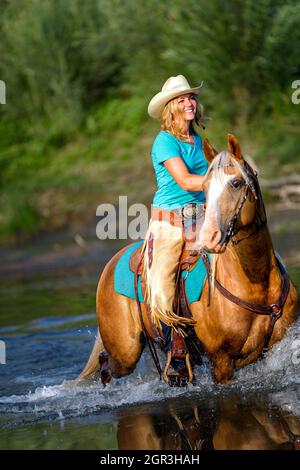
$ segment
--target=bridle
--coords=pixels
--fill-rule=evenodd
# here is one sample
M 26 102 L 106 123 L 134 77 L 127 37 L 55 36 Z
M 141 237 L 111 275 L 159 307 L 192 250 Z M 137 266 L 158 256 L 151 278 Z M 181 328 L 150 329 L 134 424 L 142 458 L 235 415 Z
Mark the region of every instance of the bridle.
M 266 219 L 261 220 L 257 212 L 257 206 L 258 196 L 256 186 L 259 190 L 257 175 L 251 168 L 249 164 L 245 161 L 245 169 L 248 177 L 245 181 L 245 190 L 238 207 L 235 213 L 229 222 L 219 243 L 220 246 L 225 249 L 230 240 L 235 245 L 255 234 L 266 225 Z M 270 320 L 265 337 L 264 345 L 261 356 L 268 350 L 269 344 L 276 321 L 281 317 L 283 309 L 289 293 L 290 287 L 290 282 L 288 274 L 284 266 L 279 257 L 275 254 L 276 259 L 280 274 L 281 280 L 281 288 L 279 296 L 274 303 L 266 306 L 243 300 L 233 294 L 224 287 L 220 283 L 216 278 L 214 284 L 221 294 L 228 300 L 242 308 L 259 315 L 265 315 L 269 316 Z M 242 238 L 237 240 L 232 239 L 238 233 L 240 229 L 237 224 L 241 211 L 251 191 L 255 200 L 256 207 L 254 223 L 257 227 L 253 232 Z M 211 271 L 209 259 L 206 253 L 202 256 L 207 272 L 209 283 L 211 278 Z M 233 166 L 229 164 L 225 166 Z
M 232 237 L 238 233 L 239 229 L 237 225 L 237 222 L 243 207 L 248 197 L 249 191 L 249 187 L 246 183 L 244 194 L 238 207 L 236 211 L 231 219 L 227 225 L 226 231 L 222 231 L 222 236 L 220 241 L 221 242 L 217 243 L 225 249 L 228 243 L 232 238 Z
M 220 246 L 225 250 L 226 247 L 230 240 L 233 245 L 236 245 L 242 241 L 257 233 L 261 229 L 265 226 L 266 222 L 265 220 L 261 220 L 257 214 L 257 208 L 256 206 L 255 217 L 253 223 L 255 226 L 255 230 L 248 235 L 235 241 L 233 238 L 239 231 L 241 229 L 238 225 L 238 220 L 241 213 L 243 207 L 245 203 L 248 198 L 249 194 L 252 194 L 254 198 L 257 207 L 258 196 L 256 187 L 257 185 L 257 173 L 251 169 L 250 165 L 245 161 L 245 169 L 248 177 L 246 181 L 245 179 L 244 193 L 238 206 L 234 214 L 228 223 L 226 229 L 222 231 L 221 239 L 218 244 Z M 221 167 L 233 167 L 233 165 L 227 164 Z

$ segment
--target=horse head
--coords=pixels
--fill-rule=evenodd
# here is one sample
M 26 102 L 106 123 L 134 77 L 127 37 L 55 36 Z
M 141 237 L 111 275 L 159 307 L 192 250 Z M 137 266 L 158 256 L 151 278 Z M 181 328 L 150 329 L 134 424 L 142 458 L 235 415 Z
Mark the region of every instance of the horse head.
M 243 157 L 240 145 L 235 136 L 228 134 L 228 148 L 218 153 L 206 139 L 203 142 L 203 149 L 205 157 L 210 164 L 203 185 L 207 200 L 205 220 L 200 232 L 200 245 L 208 251 L 219 253 L 224 251 L 228 243 L 238 232 L 250 229 L 259 230 L 266 222 L 266 216 L 256 173 L 250 166 Z

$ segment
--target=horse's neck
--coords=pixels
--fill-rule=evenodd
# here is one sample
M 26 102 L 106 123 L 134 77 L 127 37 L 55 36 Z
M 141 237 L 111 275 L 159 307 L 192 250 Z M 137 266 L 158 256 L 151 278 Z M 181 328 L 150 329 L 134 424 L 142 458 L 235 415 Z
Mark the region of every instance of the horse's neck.
M 237 289 L 247 290 L 258 287 L 262 292 L 279 279 L 275 255 L 270 235 L 267 226 L 266 226 L 257 233 L 247 238 L 246 232 L 243 234 L 245 238 L 235 246 L 229 242 L 225 253 L 218 256 L 217 267 L 217 278 L 225 286 L 230 284 Z

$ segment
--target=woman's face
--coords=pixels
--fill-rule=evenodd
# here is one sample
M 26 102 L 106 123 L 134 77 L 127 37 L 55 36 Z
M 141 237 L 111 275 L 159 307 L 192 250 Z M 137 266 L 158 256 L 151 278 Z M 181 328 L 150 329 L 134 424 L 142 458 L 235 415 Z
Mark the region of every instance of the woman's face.
M 195 117 L 196 112 L 197 108 L 197 101 L 194 95 L 192 94 L 185 94 L 178 97 L 177 98 L 177 103 L 180 110 L 183 114 L 186 121 L 192 121 Z

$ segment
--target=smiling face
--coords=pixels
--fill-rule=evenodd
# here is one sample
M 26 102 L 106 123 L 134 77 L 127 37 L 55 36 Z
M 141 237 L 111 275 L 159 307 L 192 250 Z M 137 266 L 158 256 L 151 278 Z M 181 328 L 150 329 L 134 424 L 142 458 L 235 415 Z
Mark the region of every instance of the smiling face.
M 195 95 L 191 93 L 187 94 L 181 95 L 180 96 L 176 98 L 178 107 L 179 109 L 183 114 L 185 120 L 188 121 L 192 121 L 195 117 L 197 109 L 197 101 Z
M 197 126 L 203 114 L 203 106 L 198 101 L 195 95 L 191 93 L 186 93 L 174 98 L 167 103 L 162 113 L 161 121 L 163 130 L 169 132 L 179 139 L 191 133 L 194 129 L 194 122 Z

